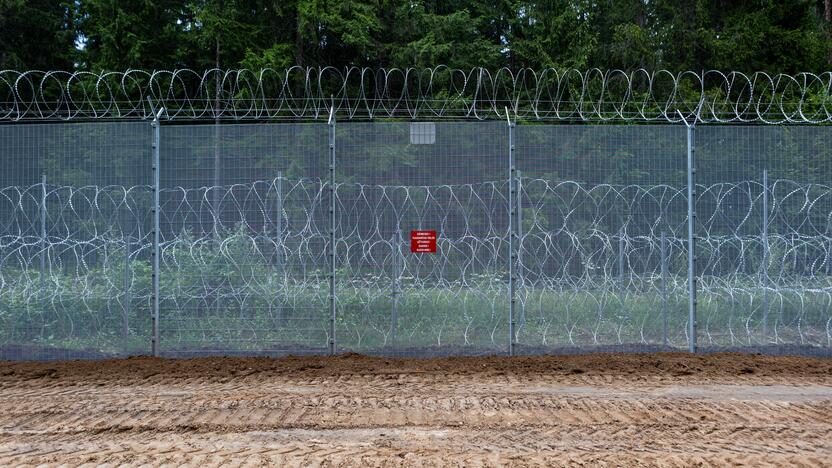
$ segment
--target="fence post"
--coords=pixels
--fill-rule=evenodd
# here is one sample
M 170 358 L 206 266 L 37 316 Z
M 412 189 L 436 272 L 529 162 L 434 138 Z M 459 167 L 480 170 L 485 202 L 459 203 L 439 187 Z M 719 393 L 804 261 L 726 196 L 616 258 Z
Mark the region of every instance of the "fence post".
M 329 180 L 330 204 L 329 211 L 330 219 L 329 240 L 330 250 L 329 254 L 330 258 L 329 287 L 330 327 L 329 354 L 334 355 L 336 351 L 336 339 L 335 335 L 336 327 L 336 294 L 335 290 L 336 262 L 336 252 L 335 239 L 336 221 L 335 210 L 336 206 L 335 167 L 336 162 L 335 141 L 335 127 L 334 104 L 330 110 L 328 122 L 329 138 Z
M 400 227 L 398 227 L 394 235 L 395 241 L 393 252 L 393 282 L 391 318 L 390 339 L 391 344 L 395 344 L 397 329 L 397 320 L 398 306 L 401 294 L 401 275 L 402 253 L 401 248 L 403 239 Z
M 152 166 L 154 195 L 153 210 L 153 248 L 152 297 L 151 334 L 151 349 L 152 355 L 158 357 L 160 353 L 159 327 L 160 307 L 160 196 L 160 125 L 159 118 L 164 110 L 162 107 L 155 115 L 151 124 L 153 131 L 153 139 L 152 143 L 153 159 Z
M 761 269 L 761 280 L 763 291 L 762 317 L 763 325 L 763 335 L 767 338 L 768 332 L 769 296 L 768 266 L 769 260 L 769 245 L 768 236 L 769 218 L 768 207 L 769 203 L 768 196 L 768 174 L 767 169 L 763 169 L 763 215 L 762 238 L 763 257 Z
M 509 178 L 509 196 L 508 200 L 509 210 L 509 236 L 508 234 L 509 262 L 509 314 L 508 321 L 509 328 L 508 353 L 510 356 L 514 355 L 515 335 L 514 337 L 515 317 L 515 271 L 516 265 L 515 240 L 516 232 L 514 223 L 516 212 L 515 200 L 516 190 L 515 185 L 516 179 L 514 129 L 516 123 L 511 121 L 508 109 L 506 107 L 506 115 L 508 123 L 509 139 Z
M 697 347 L 697 289 L 695 271 L 695 219 L 696 215 L 695 210 L 695 200 L 696 194 L 695 185 L 694 130 L 695 120 L 693 124 L 687 125 L 687 176 L 688 188 L 687 192 L 688 198 L 688 278 L 689 300 L 689 351 L 695 354 Z
M 517 221 L 517 225 L 516 229 L 518 237 L 517 255 L 518 257 L 517 263 L 518 267 L 517 272 L 517 277 L 520 287 L 524 288 L 523 273 L 523 237 L 522 196 L 522 174 L 520 170 L 516 170 L 517 198 L 516 196 Z M 521 332 L 525 324 L 525 300 L 521 300 L 519 304 L 519 315 L 518 319 L 519 323 L 516 331 L 517 335 Z
M 283 255 L 283 182 L 283 172 L 278 170 L 276 182 L 276 239 L 276 255 L 277 279 L 280 286 L 285 285 L 284 279 L 285 273 Z M 282 327 L 284 319 L 281 294 L 285 294 L 283 288 L 279 287 L 276 299 L 277 313 L 277 323 L 278 327 Z
M 618 254 L 618 272 L 619 286 L 623 291 L 624 285 L 624 256 L 625 242 L 624 240 L 625 230 L 622 224 L 619 231 Z
M 130 289 L 131 277 L 130 259 L 131 251 L 131 242 L 129 234 L 126 231 L 127 222 L 129 217 L 125 215 L 125 224 L 122 228 L 125 247 L 124 266 L 124 279 L 123 286 L 124 292 L 123 315 L 123 335 L 125 339 L 129 337 L 129 312 L 132 298 Z
M 662 305 L 663 327 L 663 345 L 666 349 L 668 346 L 668 307 L 667 284 L 667 240 L 665 231 L 661 231 L 661 289 Z
M 45 313 L 46 303 L 45 278 L 46 263 L 47 235 L 46 223 L 47 215 L 47 209 L 46 205 L 47 197 L 47 182 L 46 173 L 42 174 L 40 213 L 41 234 L 40 243 L 40 263 L 39 272 L 41 311 Z

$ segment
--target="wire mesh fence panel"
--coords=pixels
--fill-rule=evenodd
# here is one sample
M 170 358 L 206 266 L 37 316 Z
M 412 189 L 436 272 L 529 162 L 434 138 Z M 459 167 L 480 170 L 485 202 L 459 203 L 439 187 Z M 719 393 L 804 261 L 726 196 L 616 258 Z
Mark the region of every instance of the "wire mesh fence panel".
M 340 123 L 336 130 L 338 187 L 337 191 L 338 349 L 395 355 L 471 354 L 505 352 L 508 340 L 507 247 L 508 223 L 507 187 L 508 128 L 504 122 L 456 123 Z M 436 231 L 436 252 L 411 252 L 411 231 Z
M 0 359 L 51 359 L 94 358 L 145 353 L 149 350 L 149 309 L 150 287 L 149 262 L 150 164 L 150 127 L 145 123 L 103 123 L 65 124 L 0 125 L 0 159 L 4 165 L 0 178 Z
M 163 355 L 183 355 L 243 353 L 272 354 L 326 353 L 328 338 L 328 245 L 327 125 L 299 124 L 274 125 L 243 125 L 161 126 L 161 217 L 160 348 Z
M 347 122 L 334 127 L 336 183 L 332 199 L 329 168 L 331 127 L 324 124 L 161 125 L 160 342 L 163 355 L 328 353 L 330 341 L 330 250 L 335 240 L 336 350 L 393 355 L 453 355 L 509 352 L 511 277 L 515 278 L 514 351 L 520 353 L 686 348 L 689 342 L 686 129 L 680 125 L 518 125 L 513 131 L 517 174 L 509 183 L 509 127 L 505 121 L 482 122 Z M 104 358 L 151 351 L 153 221 L 152 130 L 149 122 L 10 124 L 0 128 L 0 359 Z M 828 353 L 832 346 L 832 138 L 828 127 L 699 125 L 693 132 L 697 173 L 695 203 L 699 346 L 704 351 L 730 348 L 774 352 Z M 330 204 L 335 203 L 335 230 L 331 233 Z
M 638 349 L 685 346 L 687 317 L 686 232 L 687 213 L 685 129 L 673 126 L 522 125 L 517 127 L 517 166 L 520 171 L 519 213 L 518 298 L 516 337 L 519 353 L 534 353 L 566 348 L 607 346 L 617 349 Z
M 696 130 L 697 157 L 699 170 L 697 209 L 698 216 L 700 293 L 699 304 L 700 340 L 705 347 L 806 347 L 831 346 L 832 286 L 830 274 L 832 258 L 832 191 L 829 182 L 832 177 L 832 133 L 825 127 L 765 126 L 702 126 Z

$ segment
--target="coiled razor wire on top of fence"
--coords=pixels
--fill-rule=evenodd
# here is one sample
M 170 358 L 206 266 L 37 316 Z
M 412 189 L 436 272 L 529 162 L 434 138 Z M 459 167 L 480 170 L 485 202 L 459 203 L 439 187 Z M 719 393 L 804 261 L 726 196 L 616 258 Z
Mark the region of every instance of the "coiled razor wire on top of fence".
M 339 349 L 371 350 L 406 341 L 411 346 L 466 346 L 478 349 L 499 349 L 505 341 L 507 297 L 505 274 L 508 233 L 506 181 L 430 186 L 337 184 L 337 261 Z M 686 342 L 686 188 L 667 185 L 614 185 L 524 177 L 521 196 L 523 218 L 519 234 L 517 343 L 532 349 L 617 343 L 681 346 Z M 326 322 L 303 322 L 309 302 L 324 304 L 327 288 L 325 243 L 328 236 L 325 195 L 329 185 L 320 179 L 277 179 L 235 185 L 195 188 L 176 187 L 163 189 L 162 302 L 171 305 L 162 323 L 168 349 L 175 350 L 178 343 L 211 348 L 218 333 L 232 333 L 239 349 L 263 350 L 263 343 L 313 344 L 326 333 Z M 115 353 L 146 351 L 149 334 L 152 190 L 150 186 L 36 186 L 0 188 L 0 290 L 1 342 L 55 343 Z M 707 347 L 776 344 L 828 346 L 832 343 L 832 235 L 828 227 L 832 187 L 778 179 L 768 185 L 771 213 L 767 238 L 762 235 L 759 217 L 764 189 L 758 180 L 697 187 L 700 272 L 700 338 Z M 403 228 L 435 226 L 440 244 L 437 255 L 402 255 L 408 247 Z M 200 328 L 177 327 L 177 314 L 186 309 L 200 316 Z M 44 199 L 46 226 L 41 225 Z M 38 269 L 43 255 L 47 270 Z
M 423 69 L 304 67 L 295 66 L 286 69 L 236 70 L 135 70 L 100 72 L 24 71 L 0 70 L 0 120 L 152 119 L 151 104 L 166 109 L 166 118 L 184 120 L 213 119 L 260 120 L 291 119 L 326 119 L 332 107 L 340 119 L 375 118 L 441 119 L 446 118 L 505 119 L 506 108 L 519 119 L 552 120 L 681 122 L 677 110 L 692 116 L 701 102 L 700 122 L 815 123 L 832 122 L 832 72 L 785 74 L 725 72 L 715 70 L 673 72 L 666 70 L 647 71 L 552 69 L 455 69 L 444 66 Z

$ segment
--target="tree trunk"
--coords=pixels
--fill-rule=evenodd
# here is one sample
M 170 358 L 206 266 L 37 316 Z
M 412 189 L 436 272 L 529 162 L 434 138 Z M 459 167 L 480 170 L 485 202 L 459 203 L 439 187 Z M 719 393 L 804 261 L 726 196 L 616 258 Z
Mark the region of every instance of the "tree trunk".
M 296 18 L 295 39 L 296 45 L 295 49 L 296 59 L 296 64 L 299 66 L 303 66 L 304 58 L 304 49 L 303 32 L 301 28 L 301 22 L 300 13 L 298 10 Z
M 832 0 L 824 0 L 824 18 L 826 22 L 826 26 L 827 38 L 832 42 Z M 828 53 L 828 64 L 832 66 L 832 46 L 828 45 L 829 48 Z
M 220 183 L 221 167 L 219 141 L 220 133 L 220 100 L 221 84 L 220 59 L 220 39 L 218 35 L 216 39 L 215 57 L 216 79 L 214 106 L 215 125 L 214 130 L 214 171 L 213 184 L 214 188 L 213 205 L 214 217 L 213 234 L 218 239 L 219 219 L 220 215 L 219 211 L 220 207 Z
M 640 0 L 637 8 L 636 17 L 637 24 L 640 30 L 644 30 L 646 26 L 646 11 L 645 13 L 646 5 Z M 643 51 L 639 51 L 639 69 L 646 69 L 645 57 Z

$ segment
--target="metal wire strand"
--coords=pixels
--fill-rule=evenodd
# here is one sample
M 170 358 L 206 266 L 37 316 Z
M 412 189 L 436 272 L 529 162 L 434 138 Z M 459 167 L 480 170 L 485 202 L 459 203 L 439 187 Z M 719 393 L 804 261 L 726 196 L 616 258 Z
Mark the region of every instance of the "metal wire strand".
M 167 109 L 166 118 L 180 120 L 219 119 L 244 120 L 326 120 L 333 106 L 338 120 L 387 118 L 428 119 L 505 119 L 506 108 L 520 119 L 551 121 L 576 121 L 679 122 L 678 110 L 689 117 L 702 102 L 701 122 L 813 123 L 832 122 L 832 72 L 786 74 L 727 72 L 715 70 L 695 71 L 568 69 L 519 70 L 474 68 L 467 70 L 438 66 L 431 68 L 349 68 L 295 66 L 287 69 L 235 70 L 133 70 L 100 72 L 26 71 L 0 70 L 0 121 L 49 120 L 146 119 L 153 118 L 148 99 Z

